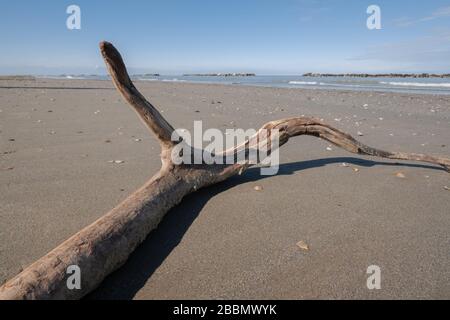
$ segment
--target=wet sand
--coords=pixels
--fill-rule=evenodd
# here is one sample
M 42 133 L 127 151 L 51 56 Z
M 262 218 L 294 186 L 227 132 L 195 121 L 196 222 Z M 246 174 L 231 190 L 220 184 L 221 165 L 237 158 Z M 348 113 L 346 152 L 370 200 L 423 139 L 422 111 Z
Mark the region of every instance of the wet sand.
M 312 137 L 298 137 L 281 148 L 281 165 L 279 175 L 270 177 L 261 176 L 258 169 L 253 169 L 241 176 L 191 195 L 168 214 L 161 224 L 134 253 L 125 266 L 112 275 L 88 298 L 141 299 L 337 299 L 450 298 L 450 190 L 450 176 L 439 167 L 409 162 L 399 165 L 392 161 L 353 155 Z M 26 80 L 0 80 L 0 284 L 69 237 L 101 216 L 142 185 L 160 167 L 159 146 L 108 81 L 62 80 Z M 247 87 L 180 83 L 138 82 L 137 86 L 163 113 L 175 128 L 193 129 L 193 120 L 203 120 L 203 128 L 258 128 L 267 121 L 301 115 L 316 116 L 353 135 L 368 145 L 394 151 L 417 152 L 450 156 L 450 96 Z M 367 267 L 371 265 L 380 265 L 382 275 L 381 290 L 367 290 Z M 300 241 L 306 242 L 310 250 L 304 250 L 295 245 Z

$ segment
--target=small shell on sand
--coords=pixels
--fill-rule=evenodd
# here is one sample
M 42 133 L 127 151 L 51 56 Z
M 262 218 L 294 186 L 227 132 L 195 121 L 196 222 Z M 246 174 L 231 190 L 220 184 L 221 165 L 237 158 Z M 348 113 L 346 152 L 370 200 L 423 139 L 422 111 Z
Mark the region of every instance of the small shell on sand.
M 402 178 L 403 179 L 407 177 L 401 172 L 397 172 L 395 176 L 398 178 Z
M 126 162 L 122 160 L 111 160 L 107 162 L 117 164 L 122 164 Z
M 309 251 L 309 247 L 308 244 L 307 244 L 302 240 L 300 241 L 296 244 L 300 249 L 301 249 L 305 251 Z

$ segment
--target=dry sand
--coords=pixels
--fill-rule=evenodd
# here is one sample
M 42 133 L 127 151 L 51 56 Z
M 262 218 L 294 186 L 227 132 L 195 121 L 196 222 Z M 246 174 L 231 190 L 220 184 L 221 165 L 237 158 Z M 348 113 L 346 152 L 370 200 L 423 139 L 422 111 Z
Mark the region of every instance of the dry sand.
M 180 205 L 169 213 L 158 228 L 131 257 L 125 266 L 108 278 L 89 298 L 154 299 L 243 298 L 247 299 L 362 298 L 378 299 L 419 298 L 450 299 L 450 190 L 450 175 L 439 168 L 410 162 L 400 166 L 389 161 L 352 155 L 314 138 L 300 136 L 282 148 L 280 174 L 272 177 L 260 177 L 258 169 L 187 197 Z M 108 211 L 141 185 L 160 167 L 158 144 L 107 81 L 61 80 L 1 80 L 0 89 L 0 283 L 13 276 L 23 268 Z M 226 128 L 258 128 L 267 121 L 291 116 L 310 115 L 317 116 L 354 135 L 361 132 L 360 140 L 372 146 L 393 150 L 450 155 L 450 96 L 245 87 L 178 83 L 140 82 L 136 85 L 153 101 L 176 128 L 192 129 L 194 120 L 204 120 L 204 127 Z M 366 288 L 367 267 L 373 264 L 381 266 L 383 289 L 372 291 Z M 299 241 L 308 246 L 309 251 L 296 246 Z M 122 164 L 109 163 L 120 159 Z

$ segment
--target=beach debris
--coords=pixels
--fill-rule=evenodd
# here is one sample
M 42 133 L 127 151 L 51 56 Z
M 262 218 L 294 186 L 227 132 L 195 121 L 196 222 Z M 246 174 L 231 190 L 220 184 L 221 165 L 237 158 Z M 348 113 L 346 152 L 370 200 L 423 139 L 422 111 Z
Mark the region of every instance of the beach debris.
M 394 175 L 398 178 L 399 178 L 403 179 L 407 177 L 401 172 L 398 172 Z
M 98 110 L 97 110 L 93 113 L 96 115 L 100 113 L 102 111 Z
M 360 171 L 360 169 L 358 168 L 352 168 L 355 173 L 356 171 L 356 173 Z
M 349 167 L 350 165 L 344 162 L 345 163 L 343 163 L 339 166 L 344 167 Z
M 358 131 L 357 134 L 359 136 L 364 136 L 364 134 L 360 131 Z
M 309 247 L 308 244 L 307 244 L 302 240 L 296 243 L 298 244 L 295 245 L 298 245 L 296 246 L 305 251 L 309 251 Z
M 339 122 L 343 119 L 340 118 L 335 118 L 334 121 Z
M 262 191 L 263 189 L 263 187 L 258 185 L 254 187 L 254 190 L 257 191 Z
M 369 105 L 368 104 L 364 104 L 363 107 L 364 108 L 368 108 Z
M 122 160 L 111 160 L 107 162 L 115 164 L 122 164 L 126 162 Z
M 377 118 L 381 121 L 383 121 L 385 119 L 382 117 Z
M 333 149 L 329 146 L 325 149 L 328 151 L 332 151 Z
M 133 140 L 136 142 L 141 142 L 142 140 L 143 139 L 137 138 Z
M 450 187 L 446 186 L 442 187 L 444 188 L 444 190 L 450 191 Z

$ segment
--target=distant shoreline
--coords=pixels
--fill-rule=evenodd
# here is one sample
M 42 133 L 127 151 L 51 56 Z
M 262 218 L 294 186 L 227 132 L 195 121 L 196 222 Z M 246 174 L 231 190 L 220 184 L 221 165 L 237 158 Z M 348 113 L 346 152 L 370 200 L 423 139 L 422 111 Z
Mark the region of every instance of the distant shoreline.
M 305 77 L 314 77 L 318 78 L 322 77 L 324 78 L 328 77 L 369 78 L 442 78 L 440 79 L 450 78 L 450 73 L 445 74 L 423 73 L 418 74 L 398 73 L 384 73 L 380 74 L 358 73 L 347 73 L 343 74 L 325 73 L 306 73 L 298 76 Z M 98 77 L 104 77 L 108 78 L 108 76 L 90 74 L 90 75 L 83 74 L 77 75 L 68 75 L 64 74 L 52 76 L 48 75 L 49 76 L 40 75 L 42 76 L 26 75 L 16 75 L 12 74 L 10 75 L 0 75 L 0 80 L 35 80 L 38 78 L 42 78 L 51 77 L 73 79 L 89 77 L 93 78 Z M 256 73 L 210 73 L 204 74 L 200 73 L 198 74 L 182 74 L 183 77 L 256 77 Z M 162 77 L 163 75 L 156 73 L 150 74 L 133 74 L 130 76 L 134 78 L 139 77 Z M 271 75 L 274 76 L 284 76 L 282 75 Z
M 29 80 L 33 81 L 36 80 L 36 77 L 27 75 L 11 75 L 1 76 L 0 74 L 0 80 L 18 80 L 25 81 Z
M 413 74 L 393 73 L 383 74 L 352 74 L 354 73 L 346 74 L 332 74 L 324 73 L 326 74 L 318 73 L 307 73 L 302 75 L 304 77 L 348 77 L 371 78 L 388 78 L 386 77 L 393 78 L 450 78 L 450 74 L 433 74 L 429 73 Z

